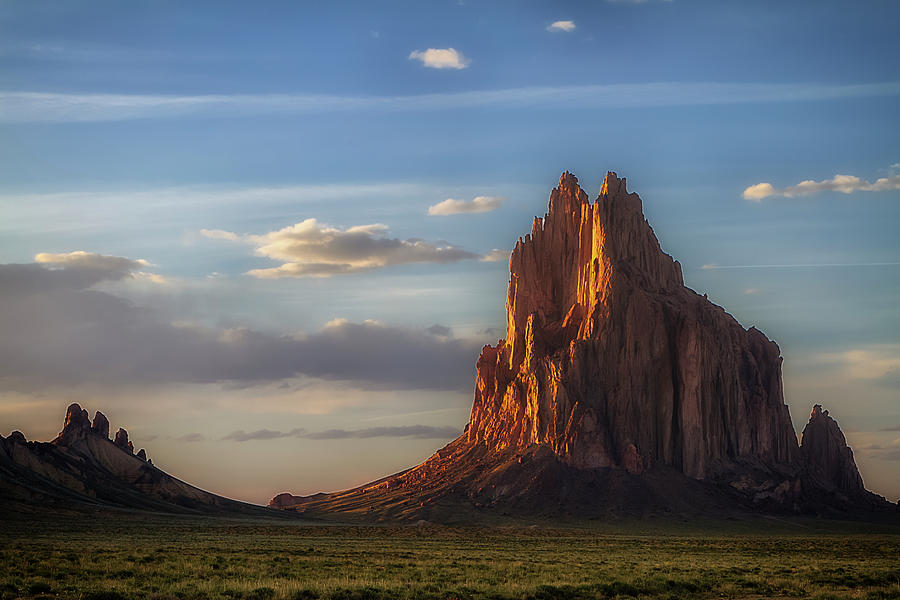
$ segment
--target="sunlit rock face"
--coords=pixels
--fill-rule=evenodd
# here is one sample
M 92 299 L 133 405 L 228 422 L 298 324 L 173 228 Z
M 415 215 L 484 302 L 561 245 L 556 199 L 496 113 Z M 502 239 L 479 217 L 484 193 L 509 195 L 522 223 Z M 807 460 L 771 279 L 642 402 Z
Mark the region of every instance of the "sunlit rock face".
M 421 519 L 452 522 L 487 515 L 572 516 L 594 518 L 627 515 L 732 515 L 742 511 L 805 512 L 819 514 L 895 510 L 884 499 L 865 491 L 842 434 L 832 419 L 815 417 L 807 428 L 802 454 L 783 397 L 780 349 L 758 329 L 745 329 L 726 311 L 684 286 L 680 264 L 664 253 L 643 214 L 641 201 L 613 172 L 607 175 L 598 198 L 591 203 L 572 175 L 565 172 L 551 195 L 548 214 L 534 221 L 531 233 L 519 239 L 511 255 L 506 339 L 484 348 L 478 360 L 472 413 L 465 432 L 418 466 L 351 490 L 305 497 L 282 493 L 269 506 L 320 516 L 368 520 Z
M 751 459 L 773 464 L 794 462 L 798 448 L 781 384 L 781 358 L 778 346 L 756 329 L 746 330 L 724 310 L 684 286 L 680 264 L 664 253 L 643 214 L 640 197 L 626 191 L 626 181 L 609 172 L 596 201 L 591 203 L 573 175 L 565 172 L 550 198 L 549 213 L 535 220 L 531 234 L 519 239 L 510 258 L 507 337 L 496 346 L 485 347 L 479 360 L 474 402 L 467 439 L 501 451 L 537 444 L 549 447 L 562 461 L 578 468 L 617 467 L 638 474 L 656 464 L 671 465 L 696 480 L 712 476 L 735 460 Z

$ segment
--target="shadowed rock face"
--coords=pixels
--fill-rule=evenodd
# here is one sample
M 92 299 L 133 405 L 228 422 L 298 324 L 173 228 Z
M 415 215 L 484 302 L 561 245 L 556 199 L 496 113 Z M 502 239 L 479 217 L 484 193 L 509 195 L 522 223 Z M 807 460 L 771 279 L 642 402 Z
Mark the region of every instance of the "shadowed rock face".
M 857 493 L 865 489 L 853 457 L 853 453 L 837 423 L 822 406 L 817 404 L 813 407 L 809 421 L 802 432 L 801 453 L 810 477 L 816 479 L 820 485 L 847 493 Z
M 778 346 L 755 329 L 746 330 L 721 308 L 684 286 L 679 263 L 663 252 L 643 214 L 640 197 L 627 192 L 624 180 L 609 172 L 596 202 L 590 202 L 573 175 L 565 173 L 551 196 L 548 214 L 535 219 L 531 234 L 520 239 L 511 255 L 507 337 L 494 347 L 485 347 L 480 358 L 468 440 L 501 450 L 539 444 L 547 446 L 564 462 L 579 468 L 618 467 L 637 474 L 657 464 L 669 465 L 696 479 L 709 479 L 735 460 L 754 459 L 769 464 L 790 463 L 797 457 L 797 444 L 781 386 L 781 358 Z
M 201 490 L 175 478 L 153 466 L 142 448 L 136 457 L 126 432 L 120 427 L 113 442 L 108 438 L 109 422 L 102 413 L 97 412 L 92 425 L 86 412 L 77 403 L 68 407 L 63 429 L 53 442 L 28 442 L 20 432 L 12 432 L 8 438 L 0 437 L 0 511 L 32 513 L 43 508 L 51 510 L 79 508 L 93 510 L 112 507 L 167 512 L 265 515 L 271 513 L 265 509 L 230 500 Z
M 883 508 L 884 502 L 865 491 L 841 433 L 832 419 L 808 425 L 802 455 L 783 396 L 780 349 L 756 328 L 745 329 L 723 309 L 684 286 L 680 264 L 664 253 L 643 214 L 641 201 L 614 172 L 607 175 L 598 198 L 592 204 L 573 175 L 565 172 L 551 195 L 547 215 L 535 219 L 531 233 L 519 239 L 510 257 L 506 339 L 483 349 L 478 361 L 471 418 L 464 434 L 415 468 L 345 492 L 304 497 L 279 494 L 270 505 L 317 515 L 337 514 L 362 518 L 452 520 L 461 507 L 512 513 L 596 516 L 626 512 L 646 514 L 658 511 L 701 514 L 724 513 L 735 509 L 809 511 Z
M 106 416 L 101 411 L 96 411 L 91 429 L 97 434 L 108 439 L 109 435 L 109 429 L 110 425 Z

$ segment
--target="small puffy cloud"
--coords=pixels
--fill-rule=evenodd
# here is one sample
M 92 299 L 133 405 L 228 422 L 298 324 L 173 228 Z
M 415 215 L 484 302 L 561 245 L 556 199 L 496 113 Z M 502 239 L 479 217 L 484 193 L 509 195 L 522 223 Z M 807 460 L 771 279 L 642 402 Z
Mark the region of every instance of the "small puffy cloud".
M 265 440 L 285 438 L 294 438 L 316 440 L 349 439 L 366 439 L 380 437 L 423 439 L 451 439 L 460 435 L 461 431 L 454 427 L 439 427 L 420 425 L 377 427 L 357 430 L 333 429 L 317 432 L 309 432 L 299 427 L 286 432 L 265 429 L 249 432 L 241 430 L 235 431 L 222 438 L 224 440 L 242 442 L 254 440 Z
M 437 69 L 454 69 L 459 70 L 468 67 L 470 61 L 464 55 L 453 48 L 438 49 L 434 48 L 430 48 L 424 51 L 416 50 L 410 53 L 408 59 L 420 61 L 424 66 Z
M 510 251 L 506 250 L 494 249 L 488 253 L 483 256 L 481 260 L 485 262 L 508 262 L 510 258 Z
M 775 195 L 777 192 L 773 186 L 770 183 L 765 182 L 753 185 L 745 189 L 743 193 L 743 198 L 748 200 L 757 201 L 769 196 Z
M 571 32 L 575 30 L 576 26 L 574 22 L 570 20 L 560 20 L 554 22 L 547 27 L 547 31 L 556 32 Z
M 837 174 L 833 178 L 820 181 L 810 180 L 805 180 L 795 185 L 782 188 L 775 188 L 772 184 L 764 182 L 746 188 L 742 194 L 745 199 L 758 202 L 767 197 L 774 196 L 788 197 L 805 196 L 827 191 L 849 194 L 862 191 L 873 192 L 900 190 L 900 175 L 892 175 L 880 178 L 873 182 L 869 182 L 853 175 L 843 175 Z
M 342 229 L 322 224 L 313 218 L 263 235 L 243 235 L 217 230 L 201 230 L 202 235 L 209 238 L 243 242 L 256 246 L 254 254 L 284 262 L 280 266 L 251 270 L 247 274 L 260 278 L 307 277 L 329 277 L 335 275 L 356 273 L 390 266 L 417 263 L 447 263 L 476 258 L 480 256 L 448 243 L 431 243 L 415 238 L 404 240 L 387 237 L 387 225 L 379 224 L 363 225 Z
M 470 201 L 458 200 L 450 198 L 429 207 L 428 214 L 434 216 L 444 216 L 471 213 L 481 213 L 490 212 L 498 208 L 506 198 L 500 197 L 479 196 Z

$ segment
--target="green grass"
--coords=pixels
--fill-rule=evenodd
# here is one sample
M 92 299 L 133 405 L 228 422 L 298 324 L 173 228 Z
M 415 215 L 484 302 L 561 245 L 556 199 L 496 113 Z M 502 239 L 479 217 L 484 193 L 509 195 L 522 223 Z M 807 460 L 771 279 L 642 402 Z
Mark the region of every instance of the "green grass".
M 293 523 L 183 519 L 95 518 L 80 516 L 65 520 L 33 522 L 0 522 L 0 598 L 62 598 L 99 600 L 178 599 L 306 600 L 467 599 L 723 598 L 900 599 L 900 536 L 889 533 L 819 533 L 802 526 L 765 534 L 709 528 L 696 532 L 683 527 L 659 533 L 632 526 L 558 529 L 517 527 L 497 528 L 312 526 Z

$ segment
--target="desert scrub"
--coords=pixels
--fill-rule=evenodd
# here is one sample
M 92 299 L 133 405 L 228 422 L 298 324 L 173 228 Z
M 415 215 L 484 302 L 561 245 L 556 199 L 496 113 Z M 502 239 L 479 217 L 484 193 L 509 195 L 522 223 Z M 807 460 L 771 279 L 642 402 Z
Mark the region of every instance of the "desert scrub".
M 56 598 L 76 600 L 354 600 L 524 600 L 638 598 L 850 598 L 868 600 L 900 599 L 900 536 L 891 533 L 821 534 L 776 533 L 763 535 L 724 531 L 677 531 L 664 533 L 571 529 L 312 526 L 287 523 L 199 520 L 162 518 L 54 523 L 0 523 L 0 598 Z

